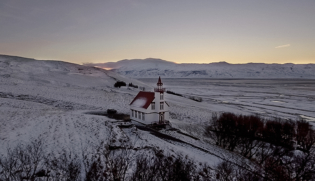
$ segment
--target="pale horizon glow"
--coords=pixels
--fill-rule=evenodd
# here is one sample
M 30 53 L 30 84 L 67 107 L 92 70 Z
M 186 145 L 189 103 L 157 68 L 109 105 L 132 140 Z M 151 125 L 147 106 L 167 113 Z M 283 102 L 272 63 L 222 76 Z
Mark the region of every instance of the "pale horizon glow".
M 82 0 L 57 1 L 19 0 L 1 0 L 0 5 L 0 54 L 11 55 L 46 60 L 59 60 L 81 64 L 89 62 L 94 63 L 114 62 L 125 59 L 142 59 L 153 57 L 177 63 L 197 63 L 226 62 L 234 64 L 249 63 L 275 63 L 279 64 L 290 63 L 300 64 L 315 63 L 315 0 L 258 1 L 246 0 L 235 1 L 231 0 L 225 1 L 204 0 L 192 1 L 175 0 L 171 1 L 163 0 L 159 1 L 147 0 L 88 1 Z
M 284 48 L 292 46 L 289 44 L 285 44 L 287 45 L 283 45 L 275 47 L 276 48 Z

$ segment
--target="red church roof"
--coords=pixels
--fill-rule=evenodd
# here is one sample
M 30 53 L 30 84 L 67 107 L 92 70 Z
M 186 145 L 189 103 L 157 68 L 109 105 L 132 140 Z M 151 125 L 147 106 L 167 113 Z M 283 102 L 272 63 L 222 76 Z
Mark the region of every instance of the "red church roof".
M 140 91 L 130 104 L 130 105 L 143 108 L 147 109 L 148 107 L 154 99 L 155 97 L 154 98 L 154 94 L 155 93 L 151 92 Z

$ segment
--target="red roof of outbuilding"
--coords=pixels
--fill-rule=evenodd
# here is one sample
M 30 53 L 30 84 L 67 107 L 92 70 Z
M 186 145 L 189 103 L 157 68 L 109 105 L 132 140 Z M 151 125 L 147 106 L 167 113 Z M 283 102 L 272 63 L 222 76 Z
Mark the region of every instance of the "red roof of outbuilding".
M 154 92 L 150 92 L 140 91 L 130 104 L 131 105 L 132 105 L 140 107 L 147 109 L 148 107 L 154 99 L 155 98 L 154 96 Z

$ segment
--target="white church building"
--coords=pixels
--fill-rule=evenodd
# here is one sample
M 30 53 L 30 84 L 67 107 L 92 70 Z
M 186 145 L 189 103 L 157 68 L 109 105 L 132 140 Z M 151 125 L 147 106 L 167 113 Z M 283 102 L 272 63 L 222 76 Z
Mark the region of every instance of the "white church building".
M 154 92 L 152 92 L 140 91 L 130 104 L 130 118 L 133 120 L 145 123 L 146 124 L 154 124 L 152 123 L 164 124 L 169 122 L 169 106 L 165 100 L 164 96 L 165 90 L 165 88 L 163 88 L 163 83 L 161 82 L 161 78 L 159 77 L 157 85 L 157 88 L 154 88 Z

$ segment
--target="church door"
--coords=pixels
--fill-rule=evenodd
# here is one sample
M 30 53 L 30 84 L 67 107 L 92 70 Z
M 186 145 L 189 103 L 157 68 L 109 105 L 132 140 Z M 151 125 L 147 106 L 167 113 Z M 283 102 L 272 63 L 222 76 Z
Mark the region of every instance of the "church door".
M 159 118 L 159 123 L 162 123 L 163 125 L 164 121 L 164 112 L 162 113 L 160 113 Z

